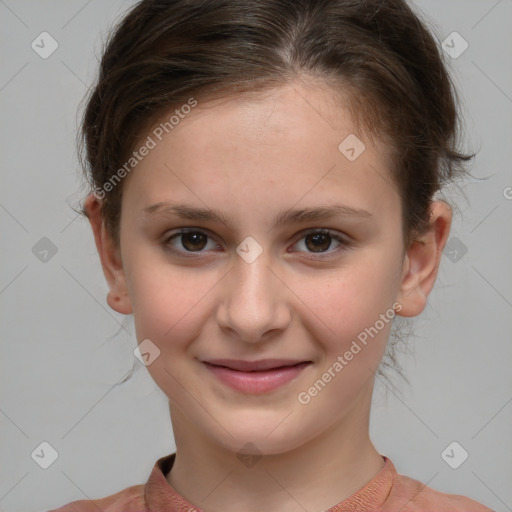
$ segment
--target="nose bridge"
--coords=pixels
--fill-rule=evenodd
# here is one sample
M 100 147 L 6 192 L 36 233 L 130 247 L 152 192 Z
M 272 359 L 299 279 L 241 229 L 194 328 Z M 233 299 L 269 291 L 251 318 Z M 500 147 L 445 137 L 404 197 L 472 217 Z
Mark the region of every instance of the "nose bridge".
M 241 256 L 235 256 L 234 267 L 230 273 L 229 282 L 224 289 L 223 299 L 220 307 L 219 324 L 223 327 L 235 332 L 240 340 L 258 342 L 266 332 L 282 329 L 288 324 L 290 316 L 287 307 L 285 294 L 283 294 L 282 285 L 271 270 L 271 262 L 267 254 L 262 253 L 252 261 L 248 261 Z

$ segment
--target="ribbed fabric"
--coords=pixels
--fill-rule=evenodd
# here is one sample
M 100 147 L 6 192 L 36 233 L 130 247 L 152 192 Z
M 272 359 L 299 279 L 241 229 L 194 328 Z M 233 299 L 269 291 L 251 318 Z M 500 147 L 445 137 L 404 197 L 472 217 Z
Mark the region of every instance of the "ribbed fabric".
M 353 495 L 325 512 L 493 512 L 492 510 L 468 498 L 457 495 L 441 493 L 430 488 L 418 481 L 398 474 L 390 459 L 383 457 L 385 465 L 374 478 Z M 108 497 L 96 500 L 80 500 L 48 512 L 204 512 L 199 508 L 195 507 L 188 502 L 169 485 L 165 476 L 172 468 L 176 454 L 171 454 L 157 460 L 145 485 L 133 486 Z

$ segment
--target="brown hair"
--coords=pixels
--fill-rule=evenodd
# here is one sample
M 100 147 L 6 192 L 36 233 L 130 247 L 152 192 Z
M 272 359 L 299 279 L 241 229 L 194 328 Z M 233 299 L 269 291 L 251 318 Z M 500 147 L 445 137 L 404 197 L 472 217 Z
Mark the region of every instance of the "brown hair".
M 455 92 L 436 43 L 429 31 L 403 0 L 206 0 L 142 0 L 131 9 L 108 39 L 101 62 L 98 81 L 89 96 L 83 118 L 80 137 L 81 161 L 89 176 L 93 189 L 102 189 L 102 211 L 107 228 L 118 244 L 122 191 L 122 182 L 113 187 L 104 187 L 130 155 L 136 143 L 149 127 L 165 113 L 196 98 L 228 95 L 249 90 L 256 91 L 283 84 L 296 77 L 312 76 L 339 88 L 342 94 L 349 94 L 355 114 L 381 140 L 391 141 L 391 174 L 402 199 L 404 238 L 408 244 L 412 236 L 425 230 L 428 222 L 428 208 L 435 194 L 446 181 L 463 172 L 463 162 L 471 158 L 456 151 L 457 119 Z

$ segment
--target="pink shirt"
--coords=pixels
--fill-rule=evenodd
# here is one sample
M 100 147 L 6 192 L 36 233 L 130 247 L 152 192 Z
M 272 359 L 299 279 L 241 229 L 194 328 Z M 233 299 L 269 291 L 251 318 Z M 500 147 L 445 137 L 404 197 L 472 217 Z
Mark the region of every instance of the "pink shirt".
M 386 464 L 374 478 L 353 495 L 325 512 L 492 512 L 492 510 L 468 498 L 458 495 L 442 493 L 427 487 L 418 481 L 398 474 L 393 464 L 387 457 L 383 457 Z M 194 507 L 175 491 L 168 483 L 165 476 L 170 470 L 174 462 L 175 453 L 157 460 L 146 484 L 133 486 L 103 499 L 76 501 L 50 512 L 200 512 L 201 509 Z

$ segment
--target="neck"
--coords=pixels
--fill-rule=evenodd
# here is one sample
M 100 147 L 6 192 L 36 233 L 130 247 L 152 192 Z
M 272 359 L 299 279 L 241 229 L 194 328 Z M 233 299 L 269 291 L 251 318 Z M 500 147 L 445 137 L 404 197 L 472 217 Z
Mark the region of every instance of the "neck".
M 177 449 L 175 463 L 166 478 L 170 485 L 189 502 L 208 512 L 271 511 L 287 512 L 320 511 L 330 508 L 352 495 L 372 479 L 384 467 L 384 461 L 374 447 L 369 437 L 369 404 L 352 411 L 349 416 L 334 424 L 317 437 L 291 451 L 273 455 L 267 455 L 241 463 L 236 453 L 215 443 L 201 432 L 177 410 L 170 409 Z M 371 391 L 367 398 L 371 401 Z

